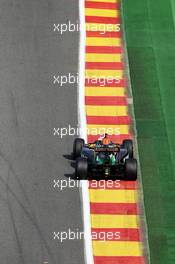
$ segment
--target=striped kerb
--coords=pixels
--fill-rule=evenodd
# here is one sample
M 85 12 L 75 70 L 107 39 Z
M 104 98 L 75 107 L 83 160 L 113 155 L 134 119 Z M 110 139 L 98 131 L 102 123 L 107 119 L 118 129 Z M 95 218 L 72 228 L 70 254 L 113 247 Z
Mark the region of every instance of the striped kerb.
M 132 120 L 128 114 L 127 93 L 127 84 L 125 80 L 124 68 L 125 68 L 123 57 L 124 53 L 122 42 L 122 35 L 118 24 L 121 24 L 120 9 L 120 4 L 119 0 L 85 0 L 86 42 L 85 67 L 85 92 L 86 116 L 88 132 L 88 142 L 92 142 L 100 137 L 101 131 L 107 131 L 110 127 L 111 140 L 120 143 L 123 139 L 132 138 L 131 125 Z M 89 192 L 90 198 L 91 224 L 92 232 L 94 264 L 143 264 L 144 262 L 140 232 L 140 227 L 137 192 L 137 184 L 134 182 L 125 182 L 121 181 L 113 183 L 99 181 L 97 185 L 90 182 Z

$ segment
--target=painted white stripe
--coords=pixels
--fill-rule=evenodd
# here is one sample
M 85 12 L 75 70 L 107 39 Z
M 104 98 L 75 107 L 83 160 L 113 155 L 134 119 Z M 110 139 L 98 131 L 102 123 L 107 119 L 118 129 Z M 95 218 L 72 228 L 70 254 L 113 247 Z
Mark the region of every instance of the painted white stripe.
M 79 0 L 79 13 L 81 29 L 80 32 L 79 53 L 79 75 L 78 96 L 78 120 L 80 131 L 80 137 L 85 139 L 87 143 L 86 122 L 85 101 L 85 44 L 86 40 L 85 19 L 85 9 L 84 0 Z M 88 181 L 84 180 L 85 181 L 81 181 L 81 185 L 80 189 L 82 201 L 83 212 L 84 234 L 85 239 L 84 241 L 85 263 L 88 264 L 94 264 L 92 247 L 91 230 L 90 209 L 90 203 L 88 185 Z

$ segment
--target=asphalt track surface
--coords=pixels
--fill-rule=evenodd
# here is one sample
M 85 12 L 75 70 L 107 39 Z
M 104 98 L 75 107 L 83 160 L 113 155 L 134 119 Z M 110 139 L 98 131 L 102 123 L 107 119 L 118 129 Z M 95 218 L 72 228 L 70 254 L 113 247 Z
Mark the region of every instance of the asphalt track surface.
M 53 31 L 53 23 L 64 23 L 70 20 L 76 22 L 78 15 L 78 1 L 52 0 L 48 1 L 38 0 L 0 0 L 0 134 L 0 263 L 5 264 L 41 264 L 45 262 L 49 264 L 74 264 L 83 263 L 83 240 L 67 241 L 61 244 L 58 240 L 53 240 L 53 232 L 65 231 L 69 229 L 82 231 L 82 222 L 80 197 L 78 188 L 65 190 L 61 192 L 53 188 L 53 179 L 65 179 L 64 173 L 72 173 L 70 161 L 62 156 L 71 152 L 73 138 L 67 136 L 62 139 L 53 136 L 53 127 L 77 126 L 77 84 L 60 88 L 52 83 L 52 76 L 57 73 L 64 74 L 77 72 L 78 64 L 78 33 L 65 33 L 63 37 Z

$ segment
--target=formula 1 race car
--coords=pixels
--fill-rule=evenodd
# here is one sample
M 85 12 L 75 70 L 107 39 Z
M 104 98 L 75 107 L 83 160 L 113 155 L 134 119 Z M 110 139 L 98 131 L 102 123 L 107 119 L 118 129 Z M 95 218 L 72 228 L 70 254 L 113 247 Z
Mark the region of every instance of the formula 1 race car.
M 128 140 L 123 140 L 122 144 L 115 144 L 111 142 L 109 145 L 103 145 L 102 141 L 98 140 L 92 143 L 86 144 L 85 143 L 84 139 L 76 138 L 73 145 L 73 156 L 76 161 L 76 165 L 75 170 L 76 178 L 81 180 L 90 179 L 98 179 L 96 180 L 103 179 L 116 179 L 136 181 L 137 177 L 137 160 L 133 158 L 133 144 L 132 140 L 126 139 Z

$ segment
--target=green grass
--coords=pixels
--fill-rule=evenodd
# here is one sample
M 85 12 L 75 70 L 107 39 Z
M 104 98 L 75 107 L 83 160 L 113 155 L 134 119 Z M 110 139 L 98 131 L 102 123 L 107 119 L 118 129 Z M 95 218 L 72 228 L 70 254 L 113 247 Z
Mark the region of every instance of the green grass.
M 161 0 L 157 1 L 147 0 L 134 0 L 136 1 L 123 0 L 124 20 L 131 77 L 131 82 L 133 94 L 138 138 L 139 154 L 140 158 L 144 193 L 144 200 L 147 220 L 151 260 L 152 264 L 175 264 L 175 139 L 175 40 L 175 2 L 168 0 Z

